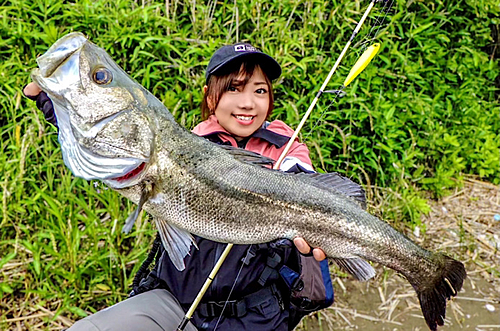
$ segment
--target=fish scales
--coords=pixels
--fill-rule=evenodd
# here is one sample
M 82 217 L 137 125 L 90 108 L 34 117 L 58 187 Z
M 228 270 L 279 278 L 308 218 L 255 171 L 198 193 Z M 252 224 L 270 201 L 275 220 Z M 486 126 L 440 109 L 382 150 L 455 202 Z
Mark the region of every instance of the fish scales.
M 401 249 L 405 246 L 420 252 L 420 257 L 425 257 L 424 251 L 385 223 L 359 208 L 358 204 L 343 195 L 319 189 L 314 184 L 304 185 L 305 180 L 297 181 L 294 175 L 259 168 L 249 164 L 242 164 L 213 144 L 204 139 L 195 137 L 177 128 L 175 123 L 168 121 L 162 131 L 167 132 L 156 145 L 163 146 L 158 152 L 159 157 L 158 166 L 165 179 L 159 191 L 173 193 L 156 198 L 153 203 L 146 203 L 144 209 L 152 214 L 168 221 L 192 233 L 217 241 L 245 244 L 265 242 L 281 238 L 305 237 L 314 246 L 322 247 L 328 256 L 342 258 L 358 256 L 372 261 L 381 262 L 390 267 L 399 269 L 405 275 L 411 268 L 412 257 L 415 252 L 394 258 L 395 253 L 409 251 Z M 182 151 L 182 157 L 168 157 L 178 150 Z M 137 202 L 141 196 L 139 192 L 129 198 Z M 199 153 L 200 149 L 204 151 L 201 159 Z M 402 265 L 407 261 L 411 262 L 409 266 Z M 179 188 L 172 191 L 168 187 Z M 171 123 L 175 128 L 168 128 Z M 173 141 L 168 137 L 176 137 Z M 211 194 L 208 199 L 207 192 Z
M 82 34 L 72 33 L 61 38 L 43 55 L 37 59 L 40 68 L 33 71 L 32 78 L 53 100 L 59 129 L 59 140 L 65 163 L 75 175 L 87 179 L 99 179 L 137 204 L 139 208 L 127 219 L 124 230 L 130 231 L 141 207 L 151 214 L 161 235 L 162 243 L 174 263 L 180 271 L 184 266 L 183 259 L 193 243 L 191 233 L 216 241 L 243 244 L 267 242 L 281 238 L 303 237 L 314 247 L 319 247 L 345 270 L 362 281 L 373 277 L 375 271 L 365 260 L 376 262 L 402 273 L 416 290 L 425 320 L 432 331 L 444 323 L 446 301 L 460 290 L 466 275 L 463 264 L 440 253 L 433 253 L 420 247 L 386 223 L 365 211 L 355 199 L 342 193 L 335 187 L 328 187 L 313 175 L 294 175 L 268 169 L 255 164 L 267 161 L 247 152 L 223 148 L 190 133 L 179 125 L 161 102 L 127 75 L 109 56 L 105 51 L 88 41 Z M 97 71 L 102 80 L 96 78 Z

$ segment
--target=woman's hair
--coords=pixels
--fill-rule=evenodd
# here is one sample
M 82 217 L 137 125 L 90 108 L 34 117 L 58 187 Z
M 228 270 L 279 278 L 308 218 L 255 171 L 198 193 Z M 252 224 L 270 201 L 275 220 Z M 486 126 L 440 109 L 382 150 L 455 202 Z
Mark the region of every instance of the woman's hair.
M 256 69 L 261 69 L 268 87 L 269 97 L 269 107 L 267 117 L 271 114 L 274 107 L 274 97 L 271 82 L 262 67 L 257 63 L 248 60 L 243 62 L 237 61 L 233 64 L 229 64 L 222 68 L 215 74 L 211 74 L 207 83 L 207 89 L 204 95 L 201 107 L 202 120 L 206 120 L 209 116 L 214 114 L 222 95 L 228 90 L 234 80 L 243 75 L 243 82 L 242 86 L 244 87 L 250 79 Z M 213 106 L 212 110 L 209 105 Z M 211 102 L 207 102 L 210 98 Z

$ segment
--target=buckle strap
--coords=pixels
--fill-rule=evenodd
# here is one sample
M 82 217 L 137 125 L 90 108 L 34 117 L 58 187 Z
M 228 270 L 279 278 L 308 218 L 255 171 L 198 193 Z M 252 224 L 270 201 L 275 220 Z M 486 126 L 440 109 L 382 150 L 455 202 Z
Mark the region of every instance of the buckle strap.
M 269 248 L 267 243 L 263 243 L 261 244 L 251 244 L 249 248 L 247 250 L 245 257 L 244 256 L 241 260 L 245 265 L 249 265 L 249 264 L 251 261 L 256 255 L 258 251 L 265 250 L 267 251 Z
M 226 302 L 222 301 L 220 302 L 210 301 L 206 303 L 200 303 L 198 308 L 200 316 L 209 317 L 216 317 L 222 314 L 227 317 L 242 317 L 247 314 L 247 309 L 246 304 L 244 300 L 236 301 L 238 300 L 232 300 Z
M 276 270 L 281 261 L 281 256 L 275 252 L 273 251 L 267 258 L 266 265 L 258 281 L 258 283 L 262 286 L 264 286 L 273 273 L 275 274 L 279 273 Z
M 200 315 L 204 317 L 219 317 L 221 314 L 226 317 L 242 317 L 247 314 L 247 310 L 264 302 L 271 296 L 275 296 L 282 311 L 284 310 L 283 300 L 280 293 L 275 284 L 250 294 L 244 297 L 240 300 L 222 301 L 219 302 L 211 301 L 204 303 L 200 303 L 197 309 Z

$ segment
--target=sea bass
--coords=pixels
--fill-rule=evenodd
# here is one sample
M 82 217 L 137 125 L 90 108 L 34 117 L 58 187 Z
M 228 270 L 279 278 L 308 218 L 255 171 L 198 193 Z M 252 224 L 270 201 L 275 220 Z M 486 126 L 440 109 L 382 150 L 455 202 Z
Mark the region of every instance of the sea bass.
M 105 51 L 89 41 L 80 33 L 71 33 L 61 38 L 37 59 L 39 68 L 32 71 L 32 78 L 49 96 L 53 102 L 59 128 L 59 140 L 65 164 L 70 168 L 74 175 L 88 180 L 98 179 L 128 198 L 152 215 L 161 236 L 164 247 L 179 270 L 184 268 L 183 260 L 194 242 L 191 233 L 216 241 L 246 244 L 267 242 L 280 238 L 302 237 L 312 246 L 321 248 L 345 270 L 362 280 L 370 279 L 375 273 L 368 261 L 376 262 L 393 269 L 404 275 L 412 285 L 417 293 L 426 322 L 432 331 L 444 323 L 446 300 L 455 295 L 462 287 L 466 274 L 463 264 L 445 255 L 428 251 L 420 247 L 386 223 L 365 211 L 359 202 L 337 186 L 336 181 L 330 181 L 329 174 L 295 175 L 269 169 L 258 164 L 270 161 L 255 154 L 242 150 L 222 147 L 192 134 L 178 124 L 163 104 L 124 72 Z M 137 213 L 125 223 L 128 231 Z

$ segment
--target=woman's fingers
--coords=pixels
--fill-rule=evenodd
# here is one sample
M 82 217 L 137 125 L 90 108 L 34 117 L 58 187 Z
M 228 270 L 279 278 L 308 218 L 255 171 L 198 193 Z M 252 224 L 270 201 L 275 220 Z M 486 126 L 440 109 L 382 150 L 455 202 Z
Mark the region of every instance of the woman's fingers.
M 298 237 L 293 240 L 293 241 L 295 245 L 301 254 L 306 255 L 310 255 L 311 252 L 311 248 L 307 242 L 302 238 Z M 317 261 L 321 261 L 325 259 L 326 255 L 321 248 L 314 248 L 312 252 L 312 254 Z
M 314 248 L 313 250 L 313 254 L 314 258 L 318 261 L 322 261 L 322 260 L 326 259 L 326 255 L 322 249 L 320 248 Z
M 37 96 L 42 91 L 36 83 L 32 82 L 30 83 L 24 87 L 23 92 L 26 96 L 32 96 L 30 97 Z

